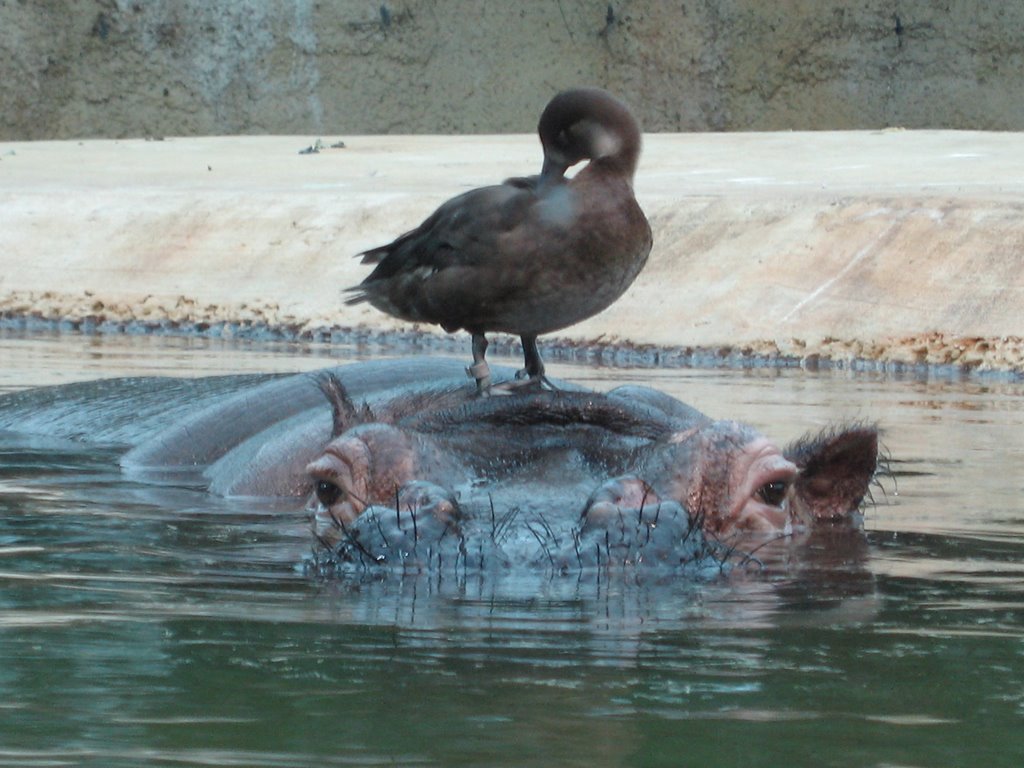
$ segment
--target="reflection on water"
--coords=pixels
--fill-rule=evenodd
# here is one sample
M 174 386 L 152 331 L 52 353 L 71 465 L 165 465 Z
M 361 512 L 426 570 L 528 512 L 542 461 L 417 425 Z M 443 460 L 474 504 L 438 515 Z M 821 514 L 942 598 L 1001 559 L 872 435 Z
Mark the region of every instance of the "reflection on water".
M 552 373 L 603 389 L 627 382 L 653 383 L 717 416 L 741 417 L 783 442 L 837 420 L 881 422 L 894 476 L 878 488 L 858 557 L 828 558 L 848 543 L 828 542 L 794 569 L 699 583 L 544 578 L 524 573 L 502 581 L 415 579 L 350 584 L 307 577 L 300 565 L 311 544 L 302 510 L 127 482 L 116 469 L 117 451 L 48 438 L 0 434 L 0 765 L 655 765 L 1018 766 L 1024 758 L 1024 413 L 1021 384 L 908 380 L 826 373 L 592 369 L 551 365 Z M 115 375 L 307 370 L 364 354 L 358 349 L 147 337 L 11 337 L 1 337 L 0 389 Z

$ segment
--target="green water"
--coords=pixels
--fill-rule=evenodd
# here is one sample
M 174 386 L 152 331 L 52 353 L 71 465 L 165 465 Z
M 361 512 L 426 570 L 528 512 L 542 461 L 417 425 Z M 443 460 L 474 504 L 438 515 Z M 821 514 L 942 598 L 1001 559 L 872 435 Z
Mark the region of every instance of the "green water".
M 513 576 L 501 581 L 437 581 L 424 577 L 354 584 L 311 578 L 300 567 L 312 544 L 303 511 L 128 482 L 117 472 L 117 451 L 56 440 L 0 434 L 0 765 L 33 766 L 304 766 L 309 765 L 572 766 L 1021 766 L 1024 761 L 1024 390 L 1020 384 L 926 381 L 821 373 L 621 370 L 553 366 L 553 373 L 603 389 L 625 381 L 654 384 L 714 415 L 742 418 L 783 442 L 831 422 L 862 419 L 881 422 L 896 478 L 883 481 L 867 514 L 864 550 L 843 565 L 809 559 L 778 575 L 757 574 L 696 584 Z M 18 337 L 0 337 L 0 389 L 107 375 L 309 369 L 337 362 L 331 355 L 360 357 L 360 350 L 146 338 Z

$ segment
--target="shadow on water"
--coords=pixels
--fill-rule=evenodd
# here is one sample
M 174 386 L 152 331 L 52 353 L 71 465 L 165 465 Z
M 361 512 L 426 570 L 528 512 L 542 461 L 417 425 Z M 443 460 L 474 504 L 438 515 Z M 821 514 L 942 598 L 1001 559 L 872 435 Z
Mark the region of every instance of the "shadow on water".
M 883 425 L 893 478 L 883 480 L 867 513 L 863 538 L 813 541 L 799 560 L 699 582 L 649 578 L 554 578 L 540 574 L 456 578 L 324 579 L 303 571 L 312 545 L 306 512 L 261 501 L 215 498 L 196 491 L 131 482 L 117 468 L 120 447 L 0 433 L 0 765 L 712 765 L 1019 766 L 1024 756 L 1024 409 L 1020 384 L 915 380 L 836 373 L 599 369 L 552 366 L 554 374 L 600 389 L 637 381 L 655 385 L 716 415 L 744 419 L 782 442 L 837 421 L 874 420 Z M 0 340 L 10 363 L 0 389 L 105 375 L 295 371 L 322 367 L 351 352 L 324 347 L 158 339 L 8 338 Z

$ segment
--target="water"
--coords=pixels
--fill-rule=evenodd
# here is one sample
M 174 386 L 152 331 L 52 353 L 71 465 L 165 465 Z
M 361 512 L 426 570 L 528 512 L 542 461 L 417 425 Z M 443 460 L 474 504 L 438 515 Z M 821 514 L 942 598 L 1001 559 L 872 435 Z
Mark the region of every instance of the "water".
M 594 369 L 552 365 L 552 372 L 603 389 L 628 381 L 655 384 L 717 416 L 741 417 L 783 442 L 836 421 L 873 420 L 883 425 L 894 478 L 883 482 L 866 517 L 866 548 L 854 565 L 805 564 L 789 573 L 700 583 L 582 582 L 525 577 L 507 584 L 437 584 L 426 578 L 354 586 L 308 577 L 297 565 L 310 550 L 308 523 L 300 510 L 128 483 L 116 470 L 117 451 L 43 437 L 0 438 L 0 765 L 214 766 L 413 765 L 1020 766 L 1024 760 L 1024 386 L 1005 382 L 927 381 L 836 373 Z M 304 370 L 364 357 L 367 350 L 195 339 L 0 335 L 0 390 L 102 376 Z

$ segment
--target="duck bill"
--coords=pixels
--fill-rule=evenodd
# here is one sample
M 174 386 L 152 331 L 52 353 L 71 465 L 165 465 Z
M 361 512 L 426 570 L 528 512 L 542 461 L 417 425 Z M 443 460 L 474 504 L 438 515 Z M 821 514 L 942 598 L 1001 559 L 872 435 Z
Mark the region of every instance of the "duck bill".
M 541 184 L 545 184 L 562 179 L 568 167 L 564 162 L 557 162 L 549 156 L 545 156 L 540 179 Z

